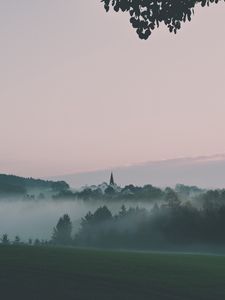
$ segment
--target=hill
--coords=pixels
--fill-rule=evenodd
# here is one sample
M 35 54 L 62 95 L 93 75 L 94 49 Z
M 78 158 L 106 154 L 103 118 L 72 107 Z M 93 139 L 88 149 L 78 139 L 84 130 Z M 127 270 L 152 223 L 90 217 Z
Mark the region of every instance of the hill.
M 221 256 L 147 253 L 117 252 L 75 249 L 71 248 L 45 248 L 17 246 L 0 246 L 0 289 L 2 299 L 25 299 L 42 300 L 73 299 L 85 300 L 96 299 L 100 300 L 111 299 L 122 300 L 126 299 L 137 300 L 172 300 L 176 299 L 183 300 L 220 300 L 225 298 L 225 287 L 224 283 L 225 273 L 225 257 Z
M 0 196 L 3 195 L 9 195 L 18 194 L 25 195 L 26 193 L 36 189 L 37 190 L 41 191 L 45 190 L 58 191 L 64 190 L 69 188 L 69 185 L 64 181 L 53 181 L 45 180 L 30 178 L 26 178 L 13 175 L 0 174 Z

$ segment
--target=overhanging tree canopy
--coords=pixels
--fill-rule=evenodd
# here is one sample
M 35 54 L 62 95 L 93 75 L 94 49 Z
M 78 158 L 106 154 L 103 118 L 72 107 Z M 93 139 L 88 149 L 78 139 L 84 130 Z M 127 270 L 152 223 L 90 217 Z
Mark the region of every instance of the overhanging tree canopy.
M 221 0 L 101 0 L 104 4 L 106 11 L 109 11 L 110 7 L 113 7 L 116 12 L 121 11 L 125 12 L 129 12 L 130 16 L 130 21 L 132 25 L 141 39 L 148 39 L 154 29 L 159 26 L 159 23 L 163 22 L 168 28 L 170 32 L 176 33 L 181 27 L 182 22 L 191 21 L 191 18 L 194 13 L 194 8 L 196 4 L 200 4 L 203 7 L 212 3 L 217 3 Z

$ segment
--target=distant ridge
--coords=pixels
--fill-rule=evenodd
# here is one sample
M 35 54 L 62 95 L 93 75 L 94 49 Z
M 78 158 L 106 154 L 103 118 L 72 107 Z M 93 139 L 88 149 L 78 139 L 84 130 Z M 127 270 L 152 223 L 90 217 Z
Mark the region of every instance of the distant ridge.
M 43 189 L 54 190 L 60 190 L 69 188 L 69 186 L 66 182 L 62 181 L 54 181 L 38 179 L 21 177 L 20 176 L 4 174 L 0 174 L 0 195 L 5 194 L 7 195 L 12 194 L 25 194 L 30 190 L 34 189 L 38 189 L 43 190 Z
M 215 154 L 217 155 L 208 156 L 188 157 L 156 161 L 151 161 L 128 166 L 124 166 L 102 170 L 78 173 L 71 174 L 53 177 L 52 179 L 59 180 L 64 180 L 69 183 L 73 187 L 80 187 L 86 185 L 98 184 L 104 181 L 107 181 L 112 170 L 117 184 L 124 185 L 132 183 L 138 185 L 142 185 L 150 183 L 154 185 L 163 187 L 168 186 L 173 186 L 179 183 L 190 185 L 196 185 L 205 188 L 225 188 L 225 154 Z

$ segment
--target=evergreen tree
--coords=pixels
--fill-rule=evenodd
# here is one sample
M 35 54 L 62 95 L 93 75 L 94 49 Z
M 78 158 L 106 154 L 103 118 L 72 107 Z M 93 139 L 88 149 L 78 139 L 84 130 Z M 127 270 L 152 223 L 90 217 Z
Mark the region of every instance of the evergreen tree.
M 10 244 L 10 241 L 7 234 L 3 234 L 2 239 L 1 237 L 2 244 L 6 245 Z
M 13 242 L 13 244 L 17 245 L 21 243 L 20 237 L 18 236 L 19 235 L 15 236 L 15 238 Z
M 68 214 L 64 214 L 59 220 L 56 226 L 53 230 L 52 241 L 55 244 L 59 244 L 66 245 L 71 244 L 72 240 L 72 224 L 70 218 Z

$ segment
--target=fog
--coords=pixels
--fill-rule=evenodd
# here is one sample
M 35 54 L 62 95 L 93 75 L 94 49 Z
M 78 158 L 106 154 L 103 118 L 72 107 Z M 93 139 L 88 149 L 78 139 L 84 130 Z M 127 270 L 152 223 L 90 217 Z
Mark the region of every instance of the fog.
M 111 210 L 113 214 L 119 211 L 123 203 L 120 201 L 116 202 L 96 201 L 70 200 L 35 200 L 35 201 L 12 199 L 0 200 L 0 235 L 7 233 L 12 241 L 16 235 L 19 235 L 22 240 L 26 242 L 29 238 L 48 239 L 52 236 L 53 227 L 57 224 L 58 219 L 64 214 L 69 214 L 73 223 L 74 230 L 77 231 L 79 228 L 81 218 L 85 216 L 89 211 L 94 212 L 99 206 L 106 205 Z M 148 209 L 152 208 L 152 204 L 133 202 L 125 202 L 125 207 L 144 207 Z

